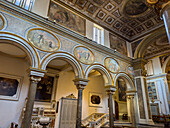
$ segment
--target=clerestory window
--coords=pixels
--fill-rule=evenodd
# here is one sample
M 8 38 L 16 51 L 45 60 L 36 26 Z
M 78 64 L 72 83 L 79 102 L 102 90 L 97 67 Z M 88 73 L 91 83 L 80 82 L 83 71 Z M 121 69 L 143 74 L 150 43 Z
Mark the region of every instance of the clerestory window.
M 97 42 L 99 44 L 105 45 L 104 44 L 104 32 L 103 28 L 95 24 L 94 23 L 93 30 L 93 40 Z
M 32 8 L 35 0 L 6 0 L 13 3 L 16 5 L 21 7 L 30 11 Z

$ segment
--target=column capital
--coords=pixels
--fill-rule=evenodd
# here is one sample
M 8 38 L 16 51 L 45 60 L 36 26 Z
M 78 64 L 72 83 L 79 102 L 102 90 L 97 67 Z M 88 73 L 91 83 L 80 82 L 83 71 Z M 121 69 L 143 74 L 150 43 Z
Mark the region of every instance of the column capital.
M 31 76 L 44 77 L 44 74 L 48 71 L 39 69 L 33 68 L 32 67 L 27 70 L 27 71 L 29 74 Z
M 116 87 L 112 85 L 108 85 L 106 86 L 105 87 L 106 93 L 108 94 L 112 94 L 113 95 L 116 90 Z
M 137 91 L 135 90 L 128 90 L 130 91 L 126 91 L 127 98 L 129 99 L 134 98 L 135 95 Z
M 41 82 L 41 77 L 37 76 L 30 76 L 30 79 L 32 82 L 37 84 L 40 80 Z
M 76 85 L 77 89 L 84 89 L 86 85 L 87 85 L 89 80 L 80 78 L 75 78 L 77 79 L 73 80 L 74 84 Z

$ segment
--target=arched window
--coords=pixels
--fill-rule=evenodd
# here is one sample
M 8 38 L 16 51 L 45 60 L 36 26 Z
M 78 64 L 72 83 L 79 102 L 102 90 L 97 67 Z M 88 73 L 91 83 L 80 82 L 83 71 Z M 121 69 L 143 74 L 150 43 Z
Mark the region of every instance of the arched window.
M 14 3 L 14 4 L 26 9 L 30 11 L 32 8 L 35 0 L 6 0 L 13 3 Z

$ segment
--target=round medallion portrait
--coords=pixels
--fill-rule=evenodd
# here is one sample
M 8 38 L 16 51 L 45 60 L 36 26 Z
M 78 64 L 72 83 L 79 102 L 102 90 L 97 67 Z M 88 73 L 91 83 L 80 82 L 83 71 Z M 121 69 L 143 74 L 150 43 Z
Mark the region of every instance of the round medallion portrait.
M 118 62 L 115 60 L 111 58 L 106 58 L 104 62 L 105 67 L 110 71 L 114 73 L 120 72 L 119 71 L 120 68 Z
M 76 58 L 80 61 L 85 64 L 92 64 L 95 60 L 95 58 L 93 52 L 87 48 L 81 46 L 77 46 L 74 50 L 74 54 Z
M 29 31 L 27 37 L 30 43 L 34 45 L 36 47 L 41 50 L 48 51 L 55 51 L 59 49 L 60 45 L 60 43 L 57 37 L 54 35 L 53 34 L 41 29 L 33 29 Z
M 129 0 L 126 4 L 124 8 L 125 13 L 130 16 L 136 16 L 141 14 L 147 11 L 148 9 L 147 5 L 145 4 L 145 0 Z

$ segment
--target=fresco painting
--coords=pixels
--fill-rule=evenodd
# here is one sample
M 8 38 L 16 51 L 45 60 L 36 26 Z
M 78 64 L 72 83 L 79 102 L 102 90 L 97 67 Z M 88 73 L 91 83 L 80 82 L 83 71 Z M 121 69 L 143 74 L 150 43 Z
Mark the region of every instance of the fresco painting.
M 51 34 L 43 30 L 39 29 L 34 29 L 36 30 L 31 30 L 28 34 L 28 40 L 35 46 L 41 49 L 41 50 L 50 51 L 54 51 L 58 49 L 60 45 L 59 46 L 59 42 L 57 38 L 56 38 Z
M 126 55 L 127 57 L 127 50 L 126 41 L 123 40 L 111 34 L 109 34 L 110 42 L 110 48 L 115 49 L 122 54 Z
M 50 20 L 55 21 L 55 22 L 60 24 L 73 30 L 74 31 L 75 31 L 83 35 L 85 35 L 85 19 L 84 19 L 77 15 L 69 11 L 64 8 L 53 2 L 51 2 L 49 10 L 49 14 L 48 15 Z
M 128 66 L 127 69 L 127 71 L 130 75 L 135 76 L 133 67 L 132 66 Z
M 76 47 L 74 50 L 74 54 L 78 60 L 85 64 L 92 64 L 95 60 L 94 54 L 88 49 L 84 47 L 80 46 Z
M 104 63 L 107 69 L 112 72 L 115 73 L 119 71 L 119 66 L 117 62 L 115 62 L 117 61 L 111 58 L 106 58 Z
M 119 94 L 118 92 L 119 96 L 119 101 L 123 101 L 126 102 L 127 101 L 126 98 L 126 92 L 127 90 L 125 81 L 121 79 L 119 79 L 118 82 L 118 90 Z

